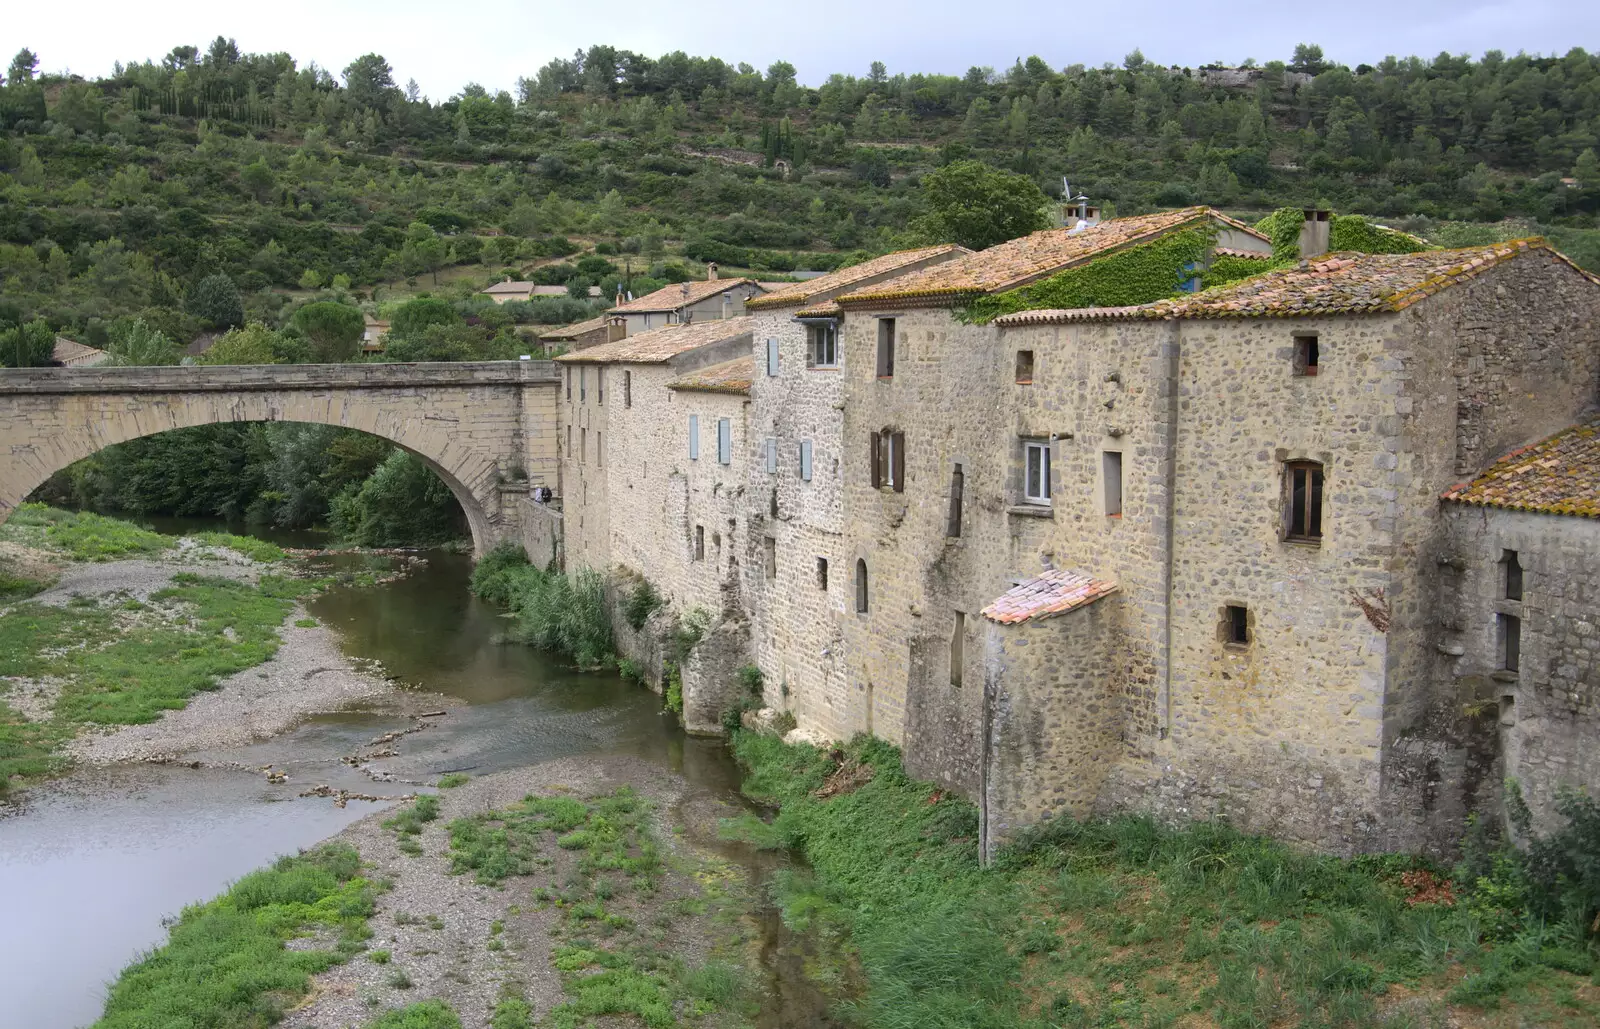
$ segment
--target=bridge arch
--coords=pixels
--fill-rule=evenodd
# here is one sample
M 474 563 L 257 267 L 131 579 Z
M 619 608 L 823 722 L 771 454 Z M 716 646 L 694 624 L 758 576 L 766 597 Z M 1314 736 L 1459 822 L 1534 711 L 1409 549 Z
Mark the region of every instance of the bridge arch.
M 450 489 L 462 507 L 479 555 L 516 529 L 516 512 L 502 509 L 502 484 L 520 468 L 536 483 L 546 480 L 543 467 L 528 467 L 530 448 L 538 459 L 554 451 L 555 371 L 527 366 L 546 362 L 496 362 L 480 364 L 29 369 L 0 372 L 0 522 L 56 471 L 109 446 L 179 428 L 237 422 L 293 422 L 323 424 L 362 431 L 384 439 L 419 457 Z

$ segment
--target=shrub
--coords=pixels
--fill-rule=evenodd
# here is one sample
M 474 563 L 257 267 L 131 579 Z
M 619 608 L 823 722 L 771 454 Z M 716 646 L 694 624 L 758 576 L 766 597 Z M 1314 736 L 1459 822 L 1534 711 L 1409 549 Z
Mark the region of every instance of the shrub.
M 508 540 L 500 543 L 480 560 L 474 568 L 470 582 L 470 591 L 481 599 L 504 606 L 511 606 L 521 571 L 531 568 L 524 548 L 520 544 Z
M 652 583 L 641 577 L 634 584 L 624 601 L 624 615 L 629 625 L 636 631 L 641 630 L 652 614 L 663 605 L 663 599 Z

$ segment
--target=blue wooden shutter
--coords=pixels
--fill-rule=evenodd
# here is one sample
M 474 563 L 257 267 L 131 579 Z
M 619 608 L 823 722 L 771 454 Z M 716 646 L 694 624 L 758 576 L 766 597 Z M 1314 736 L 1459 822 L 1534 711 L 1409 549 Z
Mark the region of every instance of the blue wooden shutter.
M 688 424 L 688 455 L 690 460 L 698 460 L 700 447 L 698 415 L 690 414 Z
M 800 478 L 804 481 L 810 481 L 812 477 L 812 444 L 810 440 L 800 442 L 799 460 L 800 466 Z
M 731 464 L 731 424 L 729 419 L 724 418 L 718 420 L 718 462 L 725 465 Z
M 767 376 L 775 376 L 779 375 L 779 340 L 770 337 L 767 341 Z

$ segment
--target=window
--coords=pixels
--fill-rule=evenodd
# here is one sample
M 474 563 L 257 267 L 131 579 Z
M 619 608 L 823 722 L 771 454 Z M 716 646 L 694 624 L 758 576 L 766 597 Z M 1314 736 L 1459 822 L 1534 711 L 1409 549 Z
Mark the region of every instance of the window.
M 775 338 L 769 338 L 766 342 L 767 349 L 766 364 L 766 375 L 770 377 L 778 376 L 780 368 L 779 359 L 779 341 Z
M 1103 469 L 1105 513 L 1108 517 L 1122 517 L 1123 474 L 1122 453 L 1115 451 L 1104 451 L 1103 456 Z
M 962 510 L 964 487 L 964 471 L 962 465 L 958 463 L 954 466 L 951 481 L 949 506 L 946 537 L 957 538 L 962 535 Z
M 765 470 L 770 474 L 775 474 L 778 469 L 778 440 L 773 437 L 767 437 L 764 444 L 764 452 Z
M 604 467 L 603 442 L 603 434 L 597 430 L 596 435 L 596 461 L 597 467 Z
M 1223 632 L 1224 643 L 1230 646 L 1244 647 L 1250 644 L 1249 613 L 1247 607 L 1240 605 L 1227 605 L 1224 609 Z
M 1323 465 L 1312 462 L 1296 462 L 1286 465 L 1287 521 L 1286 538 L 1290 540 L 1319 543 L 1322 536 L 1322 510 L 1324 486 Z
M 597 405 L 603 405 L 604 401 L 604 366 L 599 366 L 596 370 Z
M 869 593 L 867 564 L 864 559 L 858 559 L 856 563 L 855 596 L 856 613 L 867 613 Z
M 580 431 L 579 441 L 578 460 L 581 465 L 586 462 L 587 443 L 587 428 L 581 428 Z
M 573 453 L 572 440 L 572 431 L 573 427 L 569 424 L 567 427 L 566 440 L 566 449 L 567 455 L 570 459 Z
M 566 400 L 570 401 L 572 396 L 572 371 L 570 365 L 564 369 L 565 375 L 565 396 Z
M 1520 658 L 1520 617 L 1508 614 L 1498 614 L 1497 618 L 1499 625 L 1501 668 L 1509 672 L 1519 672 Z
M 587 394 L 587 370 L 586 366 L 580 366 L 580 372 L 579 376 L 580 382 L 580 403 L 586 402 Z
M 811 441 L 807 440 L 799 443 L 799 472 L 801 480 L 809 482 L 812 478 L 813 447 Z
M 962 677 L 964 656 L 965 614 L 960 611 L 955 611 L 953 618 L 953 627 L 950 645 L 950 682 L 952 686 L 959 688 L 962 684 Z
M 631 408 L 631 370 L 623 370 L 623 399 L 625 408 Z
M 777 561 L 776 550 L 777 542 L 774 537 L 769 536 L 764 538 L 765 573 L 768 580 L 775 580 L 777 575 Z
M 872 433 L 870 438 L 871 480 L 875 488 L 889 487 L 896 492 L 903 492 L 905 487 L 905 440 L 903 432 L 885 429 L 880 432 Z
M 1051 470 L 1051 448 L 1048 441 L 1027 441 L 1024 446 L 1024 485 L 1023 494 L 1025 502 L 1037 504 L 1050 504 L 1052 493 Z
M 1032 384 L 1034 375 L 1034 350 L 1018 350 L 1016 354 L 1015 367 L 1015 384 Z
M 731 464 L 732 449 L 731 444 L 731 423 L 728 418 L 718 419 L 717 431 L 718 453 L 718 462 L 724 465 Z
M 705 535 L 703 525 L 696 525 L 694 533 L 694 561 L 700 561 L 704 560 L 705 554 Z
M 822 591 L 826 592 L 828 587 L 828 559 L 819 556 L 816 560 L 816 580 L 818 589 Z
M 892 318 L 880 318 L 878 324 L 877 369 L 876 373 L 879 378 L 893 378 L 895 363 L 895 337 L 896 321 Z
M 1521 601 L 1523 597 L 1523 571 L 1516 551 L 1504 550 L 1501 564 L 1504 569 L 1504 600 Z
M 693 460 L 698 460 L 700 451 L 700 436 L 698 415 L 692 413 L 688 418 L 688 459 Z
M 1319 367 L 1319 343 L 1317 334 L 1304 333 L 1294 335 L 1294 374 L 1301 376 L 1317 376 Z
M 838 366 L 837 325 L 833 321 L 807 324 L 807 358 L 809 367 L 818 368 L 832 368 Z
M 643 317 L 643 328 L 647 330 L 652 328 L 653 316 L 647 313 Z M 669 324 L 671 319 L 670 312 L 668 316 Z

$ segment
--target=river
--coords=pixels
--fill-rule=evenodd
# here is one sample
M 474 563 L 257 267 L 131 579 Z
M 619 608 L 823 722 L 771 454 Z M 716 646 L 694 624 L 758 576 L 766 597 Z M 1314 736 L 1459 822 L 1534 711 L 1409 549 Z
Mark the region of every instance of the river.
M 201 754 L 209 761 L 275 766 L 290 773 L 288 784 L 270 785 L 257 773 L 151 765 L 84 769 L 28 792 L 21 803 L 0 812 L 0 1029 L 74 1029 L 99 1017 L 106 983 L 141 952 L 164 941 L 164 919 L 219 893 L 243 873 L 324 838 L 379 807 L 357 800 L 340 809 L 330 799 L 297 797 L 311 783 L 372 793 L 372 780 L 339 761 L 378 734 L 412 724 L 391 716 L 357 711 L 316 717 L 279 737 L 243 748 Z M 630 754 L 719 792 L 737 790 L 739 771 L 721 741 L 688 738 L 652 693 L 611 674 L 577 673 L 532 648 L 496 642 L 507 624 L 500 611 L 471 597 L 467 589 L 469 558 L 432 552 L 426 565 L 407 578 L 373 588 L 333 588 L 307 605 L 315 616 L 338 632 L 347 655 L 380 661 L 389 674 L 409 685 L 459 697 L 467 704 L 425 731 L 407 737 L 399 755 L 373 764 L 403 779 L 421 779 L 454 769 L 485 773 L 578 754 Z M 163 532 L 217 527 L 188 520 L 143 519 Z M 287 545 L 308 545 L 305 534 L 255 533 Z M 813 1010 L 800 1021 L 762 1019 L 767 1025 L 825 1024 Z

